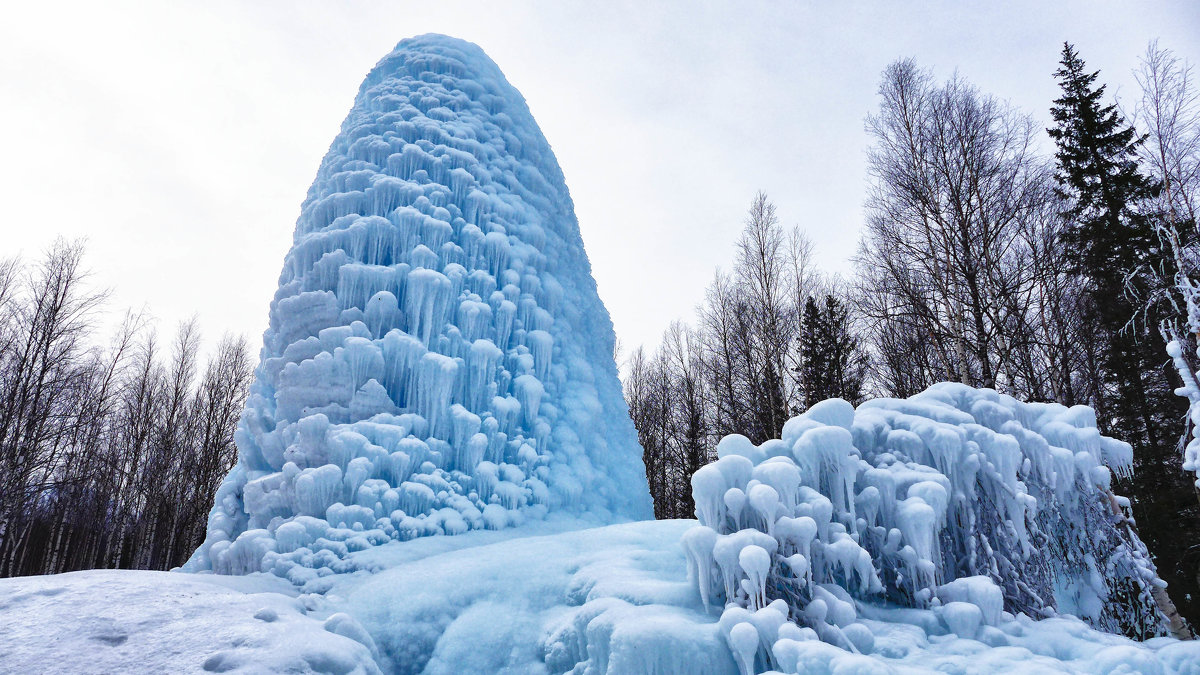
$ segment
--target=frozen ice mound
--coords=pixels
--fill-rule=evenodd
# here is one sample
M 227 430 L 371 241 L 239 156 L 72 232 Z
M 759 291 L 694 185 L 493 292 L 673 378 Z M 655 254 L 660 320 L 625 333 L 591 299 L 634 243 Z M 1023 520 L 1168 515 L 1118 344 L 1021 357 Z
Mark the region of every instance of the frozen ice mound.
M 1150 638 L 1167 634 L 1168 624 L 1153 594 L 1162 584 L 1121 500 L 1111 492 L 1112 472 L 1129 472 L 1133 456 L 1128 444 L 1099 434 L 1092 409 L 1048 403 L 1024 403 L 993 391 L 944 382 L 908 399 L 876 399 L 855 408 L 839 399 L 824 401 L 784 425 L 782 437 L 756 446 L 743 436 L 729 435 L 718 444 L 718 459 L 697 471 L 692 480 L 698 524 L 682 536 L 690 573 L 704 604 L 720 612 L 721 631 L 743 675 L 770 670 L 805 672 L 837 650 L 859 656 L 878 653 L 878 632 L 865 618 L 911 623 L 930 635 L 950 635 L 995 647 L 1008 646 L 1014 625 L 1070 614 L 1104 631 Z
M 598 296 L 562 172 L 521 96 L 478 46 L 448 37 L 428 35 L 404 40 L 369 72 L 305 199 L 274 299 L 254 384 L 236 436 L 240 459 L 217 493 L 206 537 L 186 568 L 238 575 L 265 569 L 303 585 L 352 568 L 347 553 L 392 541 L 510 527 L 558 510 L 598 523 L 650 517 L 652 513 L 639 446 L 617 380 L 612 323 Z
M 1022 402 L 990 391 L 943 383 L 907 400 L 879 399 L 855 408 L 841 400 L 824 401 L 786 424 L 781 438 L 756 446 L 738 435 L 721 440 L 717 460 L 697 473 L 693 482 L 698 521 L 649 521 L 578 530 L 552 516 L 523 528 L 417 540 L 353 552 L 348 557 L 368 573 L 335 576 L 321 602 L 354 618 L 376 645 L 380 670 L 393 673 L 570 673 L 574 675 L 724 675 L 825 673 L 1076 672 L 1200 673 L 1200 644 L 1163 637 L 1162 617 L 1147 593 L 1158 578 L 1110 488 L 1111 471 L 1126 472 L 1132 459 L 1127 444 L 1099 435 L 1089 408 Z M 1122 630 L 1143 631 L 1140 642 L 1115 633 Z

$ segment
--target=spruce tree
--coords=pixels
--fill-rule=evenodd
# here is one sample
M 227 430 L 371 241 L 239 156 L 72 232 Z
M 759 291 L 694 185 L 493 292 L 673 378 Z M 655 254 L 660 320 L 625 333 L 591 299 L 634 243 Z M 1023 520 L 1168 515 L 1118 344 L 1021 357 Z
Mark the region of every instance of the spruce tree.
M 1180 398 L 1172 395 L 1178 378 L 1165 361 L 1165 344 L 1158 329 L 1160 308 L 1138 306 L 1157 282 L 1150 270 L 1166 254 L 1154 230 L 1149 202 L 1159 188 L 1139 170 L 1136 153 L 1144 138 L 1123 117 L 1115 105 L 1103 103 L 1105 87 L 1096 83 L 1098 71 L 1089 72 L 1071 44 L 1064 45 L 1061 66 L 1055 73 L 1063 92 L 1051 109 L 1056 125 L 1047 131 L 1057 144 L 1057 185 L 1070 206 L 1065 215 L 1070 224 L 1063 241 L 1075 258 L 1075 271 L 1086 283 L 1087 320 L 1099 345 L 1101 379 L 1091 396 L 1101 429 L 1134 445 L 1134 477 L 1128 489 L 1135 502 L 1144 539 L 1157 558 L 1161 575 L 1184 593 L 1195 584 L 1181 568 L 1184 552 L 1177 539 L 1177 531 L 1192 505 L 1183 474 L 1174 467 L 1184 411 Z
M 1134 208 L 1155 193 L 1155 186 L 1138 169 L 1137 152 L 1146 137 L 1127 124 L 1115 104 L 1102 105 L 1105 85 L 1094 86 L 1099 72 L 1086 73 L 1084 62 L 1068 42 L 1064 47 L 1061 67 L 1054 73 L 1063 91 L 1050 110 L 1057 125 L 1047 130 L 1056 143 L 1057 172 L 1055 177 L 1061 193 L 1069 198 L 1071 206 L 1068 212 L 1074 225 L 1068 235 L 1069 242 L 1080 254 L 1080 270 L 1107 291 L 1121 291 L 1125 277 L 1137 264 L 1140 252 L 1148 251 L 1152 244 L 1153 232 L 1146 220 Z
M 801 334 L 801 380 L 804 390 L 804 401 L 806 408 L 828 398 L 842 398 L 857 405 L 863 397 L 862 391 L 865 372 L 865 356 L 857 339 L 852 335 L 848 313 L 843 303 L 832 295 L 826 295 L 823 309 L 811 295 L 805 305 Z
M 1103 428 L 1156 455 L 1174 442 L 1172 430 L 1181 411 L 1163 365 L 1164 345 L 1150 317 L 1140 317 L 1133 298 L 1144 295 L 1139 287 L 1151 282 L 1144 270 L 1157 253 L 1158 243 L 1151 222 L 1139 209 L 1155 192 L 1156 186 L 1139 171 L 1136 153 L 1144 138 L 1126 122 L 1115 104 L 1103 104 L 1105 85 L 1096 85 L 1098 71 L 1089 72 L 1073 46 L 1065 43 L 1060 67 L 1055 73 L 1063 92 L 1050 110 L 1057 125 L 1047 130 L 1057 144 L 1055 177 L 1060 191 L 1067 198 L 1069 227 L 1063 241 L 1074 254 L 1076 270 L 1087 282 L 1092 323 L 1096 326 L 1096 339 L 1103 341 L 1103 388 L 1092 396 Z

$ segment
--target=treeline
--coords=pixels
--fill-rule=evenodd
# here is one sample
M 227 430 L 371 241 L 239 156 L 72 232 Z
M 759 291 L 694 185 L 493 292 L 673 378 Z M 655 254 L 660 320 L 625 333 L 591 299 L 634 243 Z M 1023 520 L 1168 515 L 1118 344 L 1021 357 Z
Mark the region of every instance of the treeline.
M 729 272 L 718 271 L 698 312 L 696 326 L 673 322 L 656 352 L 648 354 L 639 346 L 626 362 L 625 394 L 642 446 L 657 518 L 692 517 L 691 474 L 713 457 L 717 440 L 728 434 L 739 433 L 758 443 L 778 436 L 784 422 L 816 401 L 837 396 L 857 403 L 864 397 L 867 359 L 851 320 L 843 286 L 821 279 L 812 262 L 812 245 L 797 227 L 785 232 L 765 194 L 756 195 L 737 246 L 736 262 Z
M 58 241 L 36 265 L 13 259 L 0 263 L 0 576 L 53 573 L 90 568 L 168 569 L 184 562 L 202 539 L 213 493 L 237 457 L 232 439 L 251 377 L 252 365 L 244 338 L 225 335 L 203 367 L 199 361 L 200 334 L 194 320 L 182 325 L 170 346 L 164 346 L 144 316 L 128 313 L 106 346 L 98 346 L 103 295 L 88 288 L 81 244 Z
M 1174 393 L 1181 383 L 1166 351 L 1167 338 L 1183 341 L 1185 354 L 1195 354 L 1195 338 L 1185 327 L 1189 306 L 1181 290 L 1196 278 L 1196 207 L 1200 194 L 1200 107 L 1188 66 L 1152 43 L 1135 74 L 1143 91 L 1135 109 L 1122 112 L 1069 44 L 1054 76 L 1062 95 L 1050 104 L 1054 157 L 1039 152 L 1042 127 L 1028 114 L 984 93 L 958 75 L 942 82 L 910 60 L 896 61 L 884 71 L 879 88 L 880 108 L 866 119 L 869 185 L 864 228 L 850 281 L 827 277 L 813 267 L 811 248 L 800 230 L 784 231 L 769 200 L 760 193 L 751 206 L 731 271 L 717 273 L 692 324 L 674 323 L 655 352 L 635 351 L 626 363 L 626 398 L 643 446 L 657 517 L 692 517 L 689 475 L 715 455 L 716 442 L 728 433 L 741 433 L 757 443 L 780 436 L 783 422 L 815 402 L 835 395 L 856 403 L 865 396 L 909 396 L 945 379 L 1005 392 L 1020 399 L 1092 405 L 1104 433 L 1124 439 L 1135 447 L 1135 473 L 1129 486 L 1142 532 L 1179 601 L 1198 590 L 1195 575 L 1200 551 L 1188 551 L 1188 542 L 1200 541 L 1200 515 L 1191 482 L 1180 466 L 1186 401 Z

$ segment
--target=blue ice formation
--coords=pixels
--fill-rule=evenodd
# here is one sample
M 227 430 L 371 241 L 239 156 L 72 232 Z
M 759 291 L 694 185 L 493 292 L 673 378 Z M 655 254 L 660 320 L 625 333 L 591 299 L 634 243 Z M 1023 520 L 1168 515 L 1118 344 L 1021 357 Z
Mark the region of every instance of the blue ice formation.
M 873 653 L 877 629 L 860 621 L 895 616 L 910 624 L 925 609 L 925 620 L 959 637 L 995 646 L 1006 645 L 1014 616 L 1045 618 L 1070 613 L 1103 631 L 1153 637 L 1183 628 L 1172 625 L 1156 592 L 1164 585 L 1133 525 L 1128 501 L 1112 493 L 1113 473 L 1127 477 L 1134 463 L 1130 444 L 1100 434 L 1092 408 L 1039 402 L 1025 403 L 997 392 L 944 381 L 908 399 L 873 399 L 855 408 L 841 398 L 822 401 L 783 425 L 781 437 L 756 446 L 742 435 L 726 435 L 717 446 L 718 459 L 698 470 L 691 478 L 698 522 L 681 539 L 702 604 L 722 610 L 719 626 L 742 675 L 770 671 L 812 673 L 812 658 L 828 648 L 807 643 L 818 640 L 859 655 Z
M 395 540 L 509 527 L 554 510 L 600 523 L 651 517 L 652 511 L 638 441 L 623 400 L 613 358 L 614 330 L 597 292 L 561 169 L 522 97 L 478 46 L 440 35 L 405 39 L 369 72 L 305 199 L 274 299 L 254 384 L 236 436 L 240 459 L 217 492 L 205 540 L 186 568 L 235 574 L 269 570 L 299 583 L 352 568 L 346 553 Z

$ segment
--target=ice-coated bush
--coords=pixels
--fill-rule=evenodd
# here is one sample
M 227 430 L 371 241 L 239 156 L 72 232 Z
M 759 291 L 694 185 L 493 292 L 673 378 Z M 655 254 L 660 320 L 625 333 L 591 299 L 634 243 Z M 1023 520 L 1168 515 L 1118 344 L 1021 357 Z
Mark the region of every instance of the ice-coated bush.
M 698 524 L 683 537 L 691 575 L 706 606 L 724 607 L 720 627 L 743 674 L 771 669 L 794 673 L 818 641 L 850 652 L 871 653 L 873 637 L 859 618 L 861 603 L 931 609 L 946 632 L 973 639 L 1008 615 L 1023 613 L 1034 618 L 1073 613 L 1100 629 L 1145 637 L 1163 633 L 1165 623 L 1151 593 L 1158 579 L 1145 548 L 1111 490 L 1112 471 L 1129 472 L 1133 457 L 1129 444 L 1099 434 L 1091 408 L 1021 402 L 995 392 L 945 382 L 911 398 L 870 400 L 856 409 L 841 399 L 823 401 L 785 424 L 781 438 L 756 446 L 740 435 L 726 436 L 717 447 L 718 458 L 695 473 L 692 480 Z

